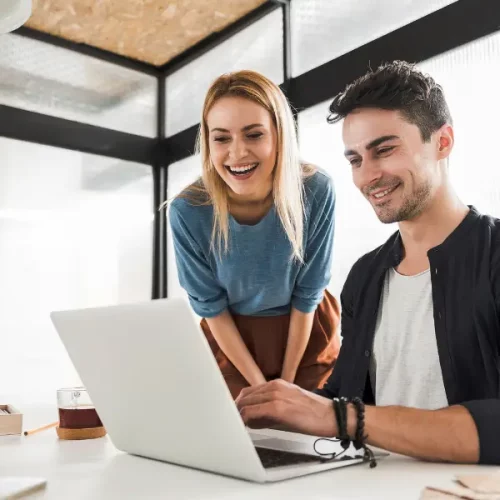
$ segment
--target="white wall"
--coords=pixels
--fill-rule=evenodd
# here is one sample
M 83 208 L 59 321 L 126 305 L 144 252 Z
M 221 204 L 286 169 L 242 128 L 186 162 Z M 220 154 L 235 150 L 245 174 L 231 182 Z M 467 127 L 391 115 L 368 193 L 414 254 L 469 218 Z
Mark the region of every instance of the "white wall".
M 475 205 L 481 211 L 500 218 L 500 173 L 496 152 L 498 141 L 498 118 L 500 114 L 500 95 L 497 90 L 500 79 L 500 33 L 497 33 L 431 59 L 419 65 L 422 70 L 430 74 L 443 87 L 454 122 L 455 134 L 455 145 L 450 162 L 450 173 L 455 186 L 464 202 Z
M 169 178 L 167 198 L 171 199 L 199 177 L 202 171 L 200 155 L 194 155 L 169 166 Z M 172 238 L 169 226 L 167 237 L 168 295 L 170 297 L 186 296 L 186 294 L 179 284 Z
M 292 74 L 296 76 L 338 57 L 444 7 L 458 0 L 308 0 L 292 0 L 291 8 Z
M 0 400 L 20 404 L 35 401 L 54 402 L 57 388 L 78 383 L 79 379 L 49 319 L 49 313 L 53 310 L 86 307 L 149 299 L 151 292 L 152 232 L 152 185 L 149 167 L 137 165 L 137 180 L 122 186 L 118 177 L 115 189 L 104 191 L 86 191 L 81 188 L 86 171 L 98 166 L 101 171 L 108 165 L 116 165 L 117 160 L 100 158 L 75 152 L 0 138 L 0 354 Z

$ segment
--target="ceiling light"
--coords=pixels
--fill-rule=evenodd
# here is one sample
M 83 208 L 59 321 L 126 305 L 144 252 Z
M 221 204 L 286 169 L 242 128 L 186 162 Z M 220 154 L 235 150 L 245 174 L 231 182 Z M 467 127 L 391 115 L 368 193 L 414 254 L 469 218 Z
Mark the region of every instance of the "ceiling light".
M 32 0 L 0 0 L 0 34 L 8 33 L 15 30 L 24 24 L 28 20 L 31 15 L 32 7 Z

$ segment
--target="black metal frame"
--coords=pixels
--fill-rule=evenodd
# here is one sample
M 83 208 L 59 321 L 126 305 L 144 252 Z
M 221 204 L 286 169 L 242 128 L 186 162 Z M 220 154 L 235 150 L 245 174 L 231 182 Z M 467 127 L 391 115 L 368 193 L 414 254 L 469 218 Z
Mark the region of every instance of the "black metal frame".
M 296 113 L 330 99 L 350 81 L 366 71 L 369 66 L 373 67 L 384 61 L 398 59 L 419 62 L 478 39 L 500 30 L 500 2 L 496 0 L 460 0 L 329 62 L 296 77 L 292 77 L 290 0 L 270 0 L 232 25 L 210 36 L 163 66 L 158 67 L 86 45 L 69 41 L 24 27 L 16 30 L 16 34 L 96 58 L 153 76 L 158 79 L 157 138 L 153 139 L 116 131 L 6 106 L 0 104 L 0 136 L 152 165 L 154 188 L 154 235 L 152 299 L 167 297 L 167 229 L 166 212 L 157 208 L 167 200 L 168 165 L 192 155 L 199 125 L 193 126 L 165 139 L 165 111 L 166 77 L 280 7 L 283 14 L 283 63 L 284 81 L 281 86 Z
M 154 197 L 153 195 L 154 217 L 153 251 L 152 280 L 152 298 L 159 298 L 166 297 L 168 292 L 167 285 L 167 229 L 166 210 L 158 208 L 164 204 L 167 199 L 168 177 L 168 166 L 165 162 L 165 156 L 161 151 L 165 133 L 166 80 L 165 78 L 159 78 L 158 82 L 157 103 L 157 151 L 153 165 L 153 181 Z
M 282 18 L 283 40 L 283 67 L 284 83 L 285 89 L 287 84 L 292 77 L 292 66 L 291 43 L 291 8 L 290 4 L 291 0 L 273 0 L 273 2 L 282 6 Z
M 150 64 L 111 52 L 92 46 L 82 43 L 75 42 L 23 26 L 15 31 L 15 33 L 24 37 L 32 39 L 65 49 L 71 50 L 78 53 L 116 64 L 120 66 L 148 74 L 154 76 L 160 77 L 162 73 L 161 69 Z
M 0 104 L 0 136 L 67 149 L 141 163 L 151 163 L 151 159 L 154 155 L 156 147 L 156 140 L 95 126 L 20 109 Z

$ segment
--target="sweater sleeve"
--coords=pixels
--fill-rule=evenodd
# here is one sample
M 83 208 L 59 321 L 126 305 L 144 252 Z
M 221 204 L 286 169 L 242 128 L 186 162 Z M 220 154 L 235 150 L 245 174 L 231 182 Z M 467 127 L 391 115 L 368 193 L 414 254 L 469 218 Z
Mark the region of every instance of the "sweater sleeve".
M 488 399 L 468 401 L 460 404 L 469 411 L 475 423 L 478 432 L 480 448 L 480 457 L 479 462 L 483 464 L 491 464 L 500 465 L 500 392 L 495 399 Z M 496 303 L 497 311 L 500 311 L 500 230 L 497 229 L 495 237 L 492 241 L 491 264 L 491 284 Z M 500 363 L 499 354 L 496 354 L 497 358 L 497 364 L 500 370 Z M 497 339 L 497 345 L 500 345 L 500 339 Z M 497 313 L 499 317 L 500 321 L 500 313 Z
M 326 177 L 327 181 L 326 188 L 320 200 L 313 199 L 308 223 L 309 227 L 307 241 L 305 247 L 305 254 L 304 263 L 298 275 L 292 295 L 292 306 L 302 312 L 306 313 L 314 311 L 323 298 L 323 294 L 331 278 L 331 269 L 334 233 L 335 195 L 333 184 L 330 178 Z
M 480 449 L 480 453 L 479 464 L 500 465 L 500 399 L 485 399 L 483 400 L 477 400 L 461 403 L 470 413 L 475 423 L 478 432 Z
M 195 313 L 202 317 L 208 318 L 217 316 L 227 308 L 228 301 L 226 292 L 217 281 L 207 259 L 199 245 L 196 238 L 175 202 L 170 206 L 169 215 L 169 220 L 172 233 L 177 268 L 180 285 L 187 293 L 192 307 Z

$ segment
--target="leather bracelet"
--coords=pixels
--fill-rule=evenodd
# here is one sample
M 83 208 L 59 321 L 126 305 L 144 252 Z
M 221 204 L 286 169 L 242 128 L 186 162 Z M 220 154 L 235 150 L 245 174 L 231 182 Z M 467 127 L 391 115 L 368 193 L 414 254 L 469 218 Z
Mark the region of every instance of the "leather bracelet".
M 345 398 L 334 398 L 333 403 L 336 416 L 337 420 L 337 429 L 338 431 L 337 436 L 343 449 L 346 450 L 350 445 L 350 439 L 347 430 L 347 404 L 348 400 Z
M 343 433 L 343 423 L 340 405 L 340 401 L 338 398 L 334 398 L 332 401 L 333 406 L 335 414 L 337 426 L 337 438 L 342 439 Z

